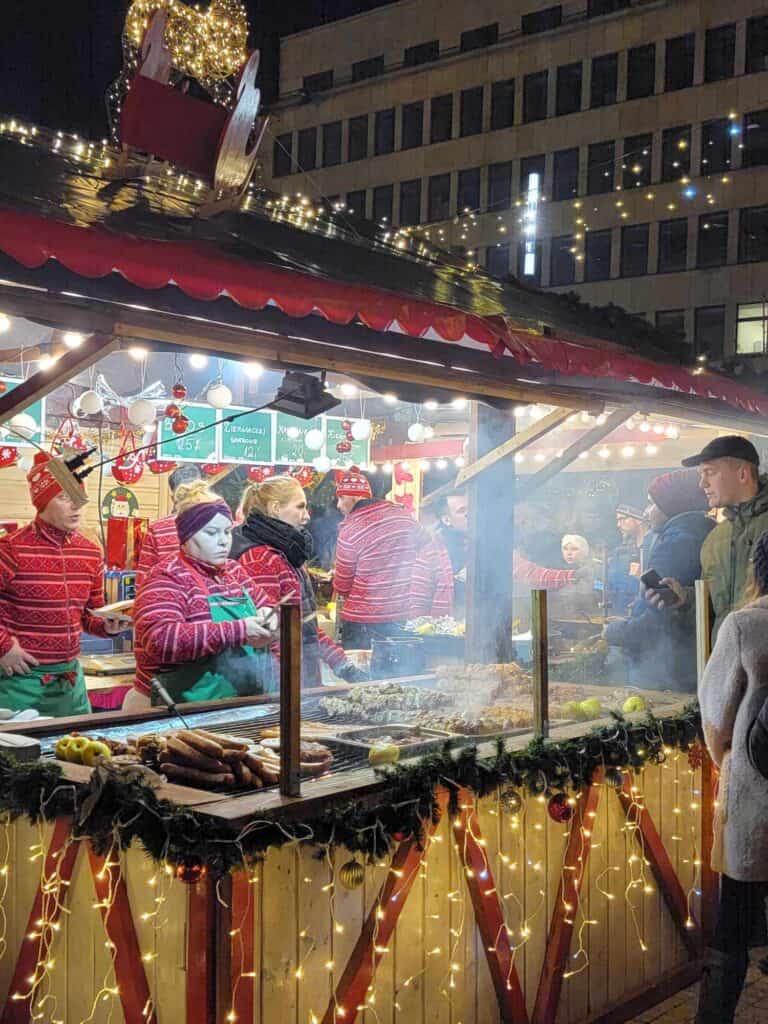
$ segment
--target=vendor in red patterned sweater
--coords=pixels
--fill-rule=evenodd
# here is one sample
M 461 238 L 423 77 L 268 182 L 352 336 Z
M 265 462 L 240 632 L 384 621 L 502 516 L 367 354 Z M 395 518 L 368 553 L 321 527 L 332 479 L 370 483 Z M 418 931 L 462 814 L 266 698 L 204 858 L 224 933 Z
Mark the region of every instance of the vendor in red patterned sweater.
M 46 466 L 52 457 L 40 451 L 27 478 L 37 516 L 30 524 L 0 540 L 0 706 L 16 711 L 33 707 L 43 715 L 61 716 L 85 714 L 91 711 L 79 658 L 82 630 L 101 637 L 118 633 L 130 623 L 119 617 L 99 617 L 93 613 L 104 605 L 103 560 L 99 548 L 77 531 L 81 521 L 81 507 L 70 499 Z
M 136 572 L 135 583 L 137 591 L 143 584 L 152 568 L 166 557 L 179 552 L 179 543 L 176 528 L 176 493 L 181 484 L 188 484 L 201 479 L 200 469 L 195 464 L 182 464 L 171 473 L 168 480 L 173 502 L 174 513 L 150 524 L 142 541 Z
M 397 635 L 408 618 L 423 614 L 444 615 L 450 613 L 452 588 L 451 569 L 447 558 L 441 558 L 433 539 L 405 509 L 388 501 L 374 498 L 369 482 L 359 469 L 353 467 L 343 474 L 336 487 L 337 507 L 345 518 L 339 529 L 336 555 L 335 590 L 343 599 L 341 611 L 341 644 L 346 649 L 370 649 L 374 638 Z
M 123 705 L 131 711 L 150 704 L 151 682 L 156 677 L 176 702 L 196 701 L 255 694 L 274 688 L 276 679 L 270 650 L 277 618 L 262 589 L 237 562 L 230 559 L 233 521 L 229 507 L 219 496 L 208 490 L 204 480 L 179 486 L 176 495 L 176 526 L 181 551 L 166 557 L 152 569 L 138 595 L 134 607 L 135 649 L 137 673 L 133 688 Z

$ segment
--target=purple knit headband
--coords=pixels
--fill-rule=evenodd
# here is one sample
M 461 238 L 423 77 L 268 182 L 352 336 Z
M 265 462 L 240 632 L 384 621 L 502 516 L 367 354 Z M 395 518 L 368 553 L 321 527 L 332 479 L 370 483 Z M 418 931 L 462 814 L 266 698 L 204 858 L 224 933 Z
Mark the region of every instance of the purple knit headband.
M 222 499 L 214 502 L 203 502 L 195 505 L 185 510 L 176 516 L 176 527 L 180 545 L 182 545 L 214 519 L 218 515 L 224 515 L 231 523 L 233 519 L 232 514 L 228 505 Z

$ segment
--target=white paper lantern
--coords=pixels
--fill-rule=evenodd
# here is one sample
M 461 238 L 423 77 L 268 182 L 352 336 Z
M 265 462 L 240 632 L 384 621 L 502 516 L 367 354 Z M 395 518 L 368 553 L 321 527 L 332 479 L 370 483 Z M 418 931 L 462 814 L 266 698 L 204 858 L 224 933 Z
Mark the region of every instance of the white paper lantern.
M 323 447 L 324 439 L 322 431 L 314 427 L 313 429 L 309 430 L 305 436 L 305 446 L 312 451 L 318 451 Z M 293 430 L 297 428 L 289 428 Z
M 410 425 L 407 432 L 408 440 L 414 443 L 421 443 L 425 437 L 425 428 L 423 424 L 417 422 Z
M 320 455 L 314 459 L 312 465 L 315 470 L 320 473 L 325 473 L 329 471 L 331 467 L 331 459 L 326 455 Z
M 33 460 L 30 456 L 25 456 L 18 460 L 17 466 L 25 473 L 29 472 L 31 469 L 33 464 Z
M 293 426 L 286 429 L 286 435 L 289 439 L 294 440 L 298 439 L 300 435 L 300 428 Z
M 151 402 L 145 399 L 136 399 L 128 408 L 127 412 L 129 421 L 135 426 L 140 427 L 145 427 L 154 422 L 155 418 L 155 407 Z
M 206 393 L 206 400 L 214 409 L 223 409 L 230 406 L 233 398 L 231 390 L 222 382 L 211 384 Z
M 371 424 L 369 420 L 364 419 L 360 419 L 353 422 L 351 426 L 351 432 L 354 440 L 359 441 L 364 441 L 370 438 L 371 432 Z
M 93 390 L 88 390 L 81 395 L 78 401 L 80 410 L 86 415 L 93 415 L 102 412 L 103 408 L 103 404 L 101 396 Z
M 37 423 L 33 417 L 26 413 L 18 413 L 12 417 L 9 423 L 11 430 L 16 436 L 20 436 L 26 439 L 29 439 L 34 436 L 38 429 Z

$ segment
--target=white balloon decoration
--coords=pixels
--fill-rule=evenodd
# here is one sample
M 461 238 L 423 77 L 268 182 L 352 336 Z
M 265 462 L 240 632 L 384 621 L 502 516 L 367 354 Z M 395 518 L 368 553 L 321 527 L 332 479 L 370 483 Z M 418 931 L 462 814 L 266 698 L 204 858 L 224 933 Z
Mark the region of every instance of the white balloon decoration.
M 231 390 L 222 382 L 218 382 L 211 385 L 206 392 L 206 400 L 214 409 L 223 409 L 231 405 L 233 398 Z
M 127 412 L 129 421 L 135 426 L 140 427 L 145 427 L 154 422 L 155 418 L 155 408 L 152 402 L 145 399 L 136 399 L 128 408 Z
M 324 440 L 323 433 L 320 429 L 314 428 L 305 433 L 305 446 L 312 451 L 319 451 L 323 446 Z
M 418 422 L 410 425 L 407 432 L 408 440 L 414 443 L 419 443 L 423 441 L 425 437 L 425 426 Z
M 96 392 L 92 390 L 88 390 L 81 395 L 78 400 L 79 407 L 83 414 L 88 415 L 93 415 L 102 412 L 103 408 L 103 404 L 101 396 Z
M 18 413 L 11 418 L 9 425 L 13 433 L 18 436 L 28 439 L 34 436 L 38 429 L 37 423 L 33 417 L 26 413 Z
M 28 472 L 32 469 L 33 462 L 32 458 L 28 456 L 24 456 L 19 460 L 17 464 L 19 468 L 24 472 Z
M 300 434 L 300 428 L 293 426 L 286 429 L 286 435 L 289 439 L 294 440 L 299 438 Z
M 353 422 L 351 426 L 351 432 L 354 440 L 359 441 L 364 441 L 370 438 L 371 432 L 371 424 L 369 420 L 361 419 Z
M 314 469 L 318 472 L 325 473 L 329 471 L 331 467 L 331 459 L 326 455 L 320 455 L 314 459 L 312 464 Z

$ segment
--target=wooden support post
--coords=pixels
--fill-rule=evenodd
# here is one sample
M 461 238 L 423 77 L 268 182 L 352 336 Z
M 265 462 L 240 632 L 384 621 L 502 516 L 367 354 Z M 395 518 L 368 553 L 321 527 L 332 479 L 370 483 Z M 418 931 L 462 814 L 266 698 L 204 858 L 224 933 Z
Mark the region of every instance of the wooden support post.
M 216 1019 L 216 943 L 217 938 L 216 919 L 216 882 L 207 874 L 190 887 L 187 899 L 187 1005 L 186 1024 L 207 1024 Z
M 302 672 L 302 628 L 300 604 L 285 604 L 280 610 L 280 792 L 282 796 L 297 797 L 301 796 L 300 765 L 301 678 Z
M 539 738 L 547 738 L 549 734 L 549 685 L 548 666 L 549 655 L 547 590 L 533 590 L 531 594 L 532 607 L 531 612 L 532 652 L 533 670 L 532 674 L 533 692 L 533 715 L 534 735 Z
M 695 580 L 695 609 L 696 631 L 697 678 L 700 682 L 711 653 L 711 628 L 710 605 L 710 590 L 708 580 Z

